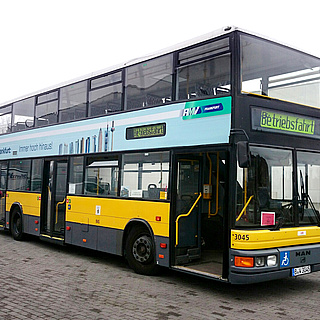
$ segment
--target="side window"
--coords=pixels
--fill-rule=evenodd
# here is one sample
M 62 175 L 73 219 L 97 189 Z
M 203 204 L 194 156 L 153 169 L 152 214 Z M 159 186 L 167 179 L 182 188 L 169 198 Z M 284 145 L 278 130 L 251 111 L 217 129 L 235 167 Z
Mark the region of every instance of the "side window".
M 7 170 L 8 162 L 6 161 L 1 161 L 0 164 L 1 175 L 0 178 L 0 190 L 5 190 L 7 185 Z
M 9 190 L 20 191 L 30 191 L 30 184 L 31 164 L 31 160 L 13 160 L 9 162 L 8 184 L 8 188 Z
M 164 104 L 170 102 L 172 99 L 171 95 L 172 91 L 172 85 L 173 55 L 167 55 L 162 57 L 144 62 L 127 68 L 126 73 L 126 97 L 127 103 L 126 108 L 129 110 Z
M 121 72 L 111 74 L 90 80 L 89 103 L 89 117 L 104 115 L 121 110 L 122 87 L 121 78 Z
M 10 104 L 9 106 L 1 107 L 0 110 L 0 134 L 7 133 L 11 131 L 11 127 L 12 111 L 12 107 Z
M 150 153 L 141 153 L 127 154 L 123 155 L 121 187 L 120 193 L 121 197 L 133 197 L 153 200 L 158 199 L 167 199 L 167 193 L 169 178 L 169 152 L 154 152 Z
M 14 132 L 24 130 L 30 127 L 33 127 L 34 123 L 34 116 L 35 98 L 33 97 L 14 103 L 13 106 L 12 131 Z
M 85 171 L 85 184 L 84 193 L 88 195 L 97 196 L 117 196 L 118 192 L 118 172 L 119 174 L 118 160 L 117 158 L 97 157 L 91 157 L 87 159 L 87 163 Z
M 69 191 L 68 189 L 69 194 L 83 194 L 83 169 L 84 157 L 80 156 L 81 157 L 74 157 L 70 158 L 70 162 L 69 181 Z
M 42 183 L 43 165 L 43 159 L 35 159 L 33 160 L 32 161 L 31 183 L 31 191 L 41 192 L 42 188 Z
M 82 82 L 76 83 L 60 89 L 59 117 L 59 122 L 73 121 L 71 120 L 81 119 L 86 117 L 87 101 L 87 80 Z
M 44 126 L 47 125 L 57 123 L 58 119 L 58 91 L 55 91 L 48 93 L 38 96 L 36 102 L 35 119 L 36 123 L 36 127 Z
M 201 97 L 209 97 L 229 93 L 231 88 L 231 56 L 229 52 L 229 38 L 225 38 L 220 40 L 201 45 L 194 48 L 184 50 L 179 53 L 178 64 L 177 91 L 177 100 L 185 100 L 195 99 Z

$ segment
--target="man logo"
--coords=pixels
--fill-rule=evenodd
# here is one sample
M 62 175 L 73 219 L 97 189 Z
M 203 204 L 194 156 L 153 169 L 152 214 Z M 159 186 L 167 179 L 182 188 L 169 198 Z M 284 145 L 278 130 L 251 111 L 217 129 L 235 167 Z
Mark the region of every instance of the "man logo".
M 307 250 L 303 251 L 297 251 L 296 253 L 296 257 L 299 257 L 297 256 L 301 257 L 311 255 L 311 251 L 310 250 Z

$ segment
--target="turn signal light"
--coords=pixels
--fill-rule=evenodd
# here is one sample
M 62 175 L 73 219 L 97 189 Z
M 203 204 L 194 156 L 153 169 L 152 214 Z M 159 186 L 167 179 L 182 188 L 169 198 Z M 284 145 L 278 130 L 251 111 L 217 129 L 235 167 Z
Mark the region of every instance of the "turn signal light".
M 37 224 L 40 222 L 37 220 L 34 221 L 36 225 Z
M 249 268 L 254 266 L 254 258 L 252 257 L 243 257 L 235 256 L 235 266 L 238 267 L 244 267 Z
M 161 221 L 161 216 L 156 216 L 156 221 L 159 222 Z

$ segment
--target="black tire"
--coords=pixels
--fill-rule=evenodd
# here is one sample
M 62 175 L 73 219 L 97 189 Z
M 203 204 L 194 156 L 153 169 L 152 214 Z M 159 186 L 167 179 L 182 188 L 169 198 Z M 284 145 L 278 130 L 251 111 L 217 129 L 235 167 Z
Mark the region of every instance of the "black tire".
M 18 241 L 23 239 L 23 223 L 22 214 L 19 208 L 14 208 L 11 217 L 10 230 L 13 238 Z
M 126 258 L 130 267 L 138 274 L 149 275 L 154 275 L 158 273 L 159 269 L 155 261 L 155 254 L 154 243 L 152 238 L 149 232 L 145 227 L 139 226 L 140 227 L 135 227 L 130 231 L 126 241 L 126 247 L 125 245 L 126 253 Z

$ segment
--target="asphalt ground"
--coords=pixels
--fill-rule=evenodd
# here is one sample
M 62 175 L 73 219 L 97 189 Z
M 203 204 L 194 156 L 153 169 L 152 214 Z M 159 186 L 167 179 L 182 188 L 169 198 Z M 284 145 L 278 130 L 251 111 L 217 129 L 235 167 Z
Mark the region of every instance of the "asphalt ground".
M 243 286 L 235 286 L 192 276 L 166 269 L 160 276 L 149 277 L 136 274 L 129 268 L 123 258 L 70 246 L 62 247 L 43 242 L 34 237 L 23 241 L 14 241 L 8 233 L 0 232 L 0 319 L 8 320 L 27 319 L 71 319 L 75 320 L 86 319 L 157 319 L 161 320 L 180 319 L 255 319 L 320 319 L 319 303 L 320 299 L 320 272 L 299 277 Z

